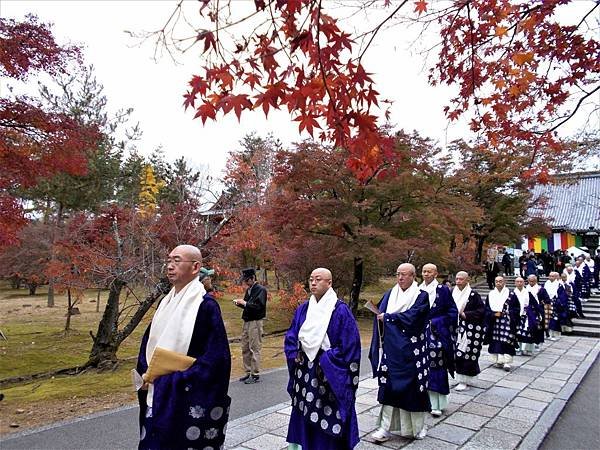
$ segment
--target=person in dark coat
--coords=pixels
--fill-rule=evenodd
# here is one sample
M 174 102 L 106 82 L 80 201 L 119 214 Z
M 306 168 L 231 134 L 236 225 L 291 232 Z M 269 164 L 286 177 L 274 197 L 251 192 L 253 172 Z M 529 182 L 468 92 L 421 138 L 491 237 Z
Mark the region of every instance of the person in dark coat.
M 231 360 L 228 341 L 219 305 L 211 295 L 207 294 L 198 277 L 202 264 L 202 256 L 198 248 L 188 245 L 183 245 L 175 248 L 169 255 L 167 262 L 167 276 L 174 287 L 161 302 L 142 339 L 136 370 L 144 382 L 138 391 L 140 411 L 140 450 L 154 449 L 223 448 L 231 400 L 228 394 Z M 191 357 L 195 360 L 188 369 L 169 373 L 151 380 L 147 378 L 148 367 L 153 357 L 155 350 L 159 348 Z
M 456 285 L 451 293 L 455 302 L 459 316 L 455 362 L 456 377 L 459 382 L 454 390 L 461 391 L 466 390 L 480 372 L 479 361 L 484 338 L 485 305 L 479 294 L 470 288 L 468 272 L 461 271 L 456 274 Z
M 243 299 L 237 299 L 233 300 L 234 304 L 243 309 L 242 317 L 243 321 L 243 327 L 241 339 L 242 355 L 242 362 L 246 374 L 238 380 L 247 384 L 253 384 L 260 381 L 260 371 L 261 355 L 263 335 L 263 323 L 266 315 L 267 289 L 257 282 L 255 269 L 251 268 L 242 270 L 241 280 L 247 287 L 245 295 Z
M 489 259 L 485 263 L 484 268 L 486 275 L 486 279 L 489 289 L 494 289 L 494 281 L 500 272 L 500 266 L 495 260 Z

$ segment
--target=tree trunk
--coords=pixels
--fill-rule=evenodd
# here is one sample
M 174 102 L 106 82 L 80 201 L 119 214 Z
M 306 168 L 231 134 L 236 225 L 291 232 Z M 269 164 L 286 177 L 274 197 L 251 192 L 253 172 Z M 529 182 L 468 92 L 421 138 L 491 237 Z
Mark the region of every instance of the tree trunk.
M 482 258 L 483 248 L 485 241 L 485 237 L 483 236 L 477 236 L 477 245 L 475 257 L 475 262 L 476 264 L 480 264 L 482 262 Z
M 114 365 L 117 360 L 116 354 L 120 345 L 135 329 L 146 313 L 157 300 L 169 292 L 171 286 L 168 279 L 162 279 L 155 287 L 152 291 L 139 305 L 137 309 L 125 327 L 118 332 L 119 305 L 119 298 L 121 290 L 126 284 L 120 280 L 115 280 L 110 286 L 109 295 L 102 319 L 98 327 L 97 335 L 95 336 L 90 332 L 94 341 L 86 366 L 102 367 L 106 365 Z
M 29 294 L 30 296 L 34 296 L 36 294 L 36 290 L 38 285 L 36 282 L 28 282 Z
M 101 289 L 98 289 L 97 295 L 96 308 L 96 312 L 99 312 L 100 297 L 101 293 Z
M 55 302 L 54 301 L 54 283 L 52 279 L 50 279 L 49 282 L 47 300 L 47 307 L 54 307 Z
M 351 289 L 350 296 L 349 306 L 355 318 L 358 310 L 359 298 L 360 293 L 363 282 L 363 259 L 360 257 L 354 257 L 354 269 L 352 285 Z
M 119 279 L 114 279 L 110 285 L 108 300 L 101 320 L 98 327 L 96 336 L 92 336 L 94 342 L 92 347 L 87 365 L 98 367 L 100 365 L 108 363 L 116 363 L 117 359 L 116 353 L 118 349 L 118 344 L 116 344 L 117 327 L 117 323 L 119 315 L 119 300 L 121 291 L 125 283 Z
M 70 288 L 67 289 L 67 294 L 68 304 L 66 321 L 65 326 L 65 330 L 64 328 L 65 333 L 69 331 L 70 329 L 70 325 L 72 309 L 72 300 Z

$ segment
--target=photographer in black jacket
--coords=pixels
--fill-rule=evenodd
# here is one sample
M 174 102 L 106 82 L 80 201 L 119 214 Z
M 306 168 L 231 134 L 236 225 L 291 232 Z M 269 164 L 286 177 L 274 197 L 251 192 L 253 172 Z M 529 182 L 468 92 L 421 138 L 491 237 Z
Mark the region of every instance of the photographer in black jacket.
M 260 363 L 262 343 L 263 327 L 263 320 L 266 314 L 267 289 L 256 281 L 256 274 L 255 269 L 251 268 L 243 269 L 241 280 L 247 287 L 245 295 L 243 299 L 237 299 L 233 300 L 234 304 L 243 309 L 242 318 L 244 321 L 243 330 L 241 339 L 243 363 L 246 374 L 239 379 L 246 384 L 253 384 L 260 381 Z

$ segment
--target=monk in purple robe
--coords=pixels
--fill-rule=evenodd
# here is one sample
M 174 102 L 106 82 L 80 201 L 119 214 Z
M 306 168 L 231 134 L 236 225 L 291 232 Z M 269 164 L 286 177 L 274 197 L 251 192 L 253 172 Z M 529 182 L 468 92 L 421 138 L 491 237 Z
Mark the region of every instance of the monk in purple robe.
M 219 306 L 213 297 L 207 293 L 198 276 L 202 265 L 202 256 L 198 248 L 188 245 L 182 245 L 175 248 L 169 255 L 166 266 L 168 279 L 174 287 L 161 302 L 142 340 L 137 366 L 137 371 L 145 382 L 138 391 L 140 410 L 140 436 L 139 449 L 219 449 L 223 446 L 231 399 L 228 395 L 231 361 L 227 337 Z M 147 382 L 146 373 L 154 352 L 158 348 L 182 354 L 196 359 L 188 369 L 160 376 L 151 383 Z
M 292 409 L 287 436 L 290 450 L 348 450 L 354 448 L 359 441 L 358 424 L 355 409 L 355 398 L 358 385 L 361 352 L 360 335 L 354 318 L 348 306 L 338 298 L 332 287 L 332 274 L 328 269 L 318 268 L 313 271 L 309 279 L 311 298 L 297 308 L 292 324 L 285 337 L 285 352 L 289 373 L 289 381 L 287 389 L 292 401 Z

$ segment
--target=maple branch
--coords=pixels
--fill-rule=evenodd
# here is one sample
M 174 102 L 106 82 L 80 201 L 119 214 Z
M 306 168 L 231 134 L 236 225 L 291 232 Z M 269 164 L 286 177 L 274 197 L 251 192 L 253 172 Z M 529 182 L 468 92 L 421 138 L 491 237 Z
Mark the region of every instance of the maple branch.
M 540 134 L 551 133 L 557 129 L 573 117 L 581 106 L 585 100 L 600 90 L 600 83 L 596 88 L 591 91 L 587 92 L 586 95 L 582 96 L 571 113 L 563 117 L 561 121 L 548 130 L 535 132 L 536 134 Z
M 318 8 L 317 23 L 317 33 L 315 41 L 316 41 L 317 50 L 319 58 L 319 66 L 324 86 L 329 98 L 329 102 L 332 108 L 336 106 L 330 103 L 334 102 L 330 90 L 327 81 L 324 67 L 322 59 L 322 55 L 320 41 L 320 26 L 321 22 L 322 0 L 319 0 L 317 8 Z
M 385 23 L 392 19 L 395 14 L 409 1 L 407 0 L 403 0 L 403 2 L 387 17 L 381 22 L 372 30 L 364 35 L 372 33 L 371 37 L 367 44 L 358 57 L 358 63 L 360 64 L 362 58 L 370 46 L 374 39 L 377 34 Z

